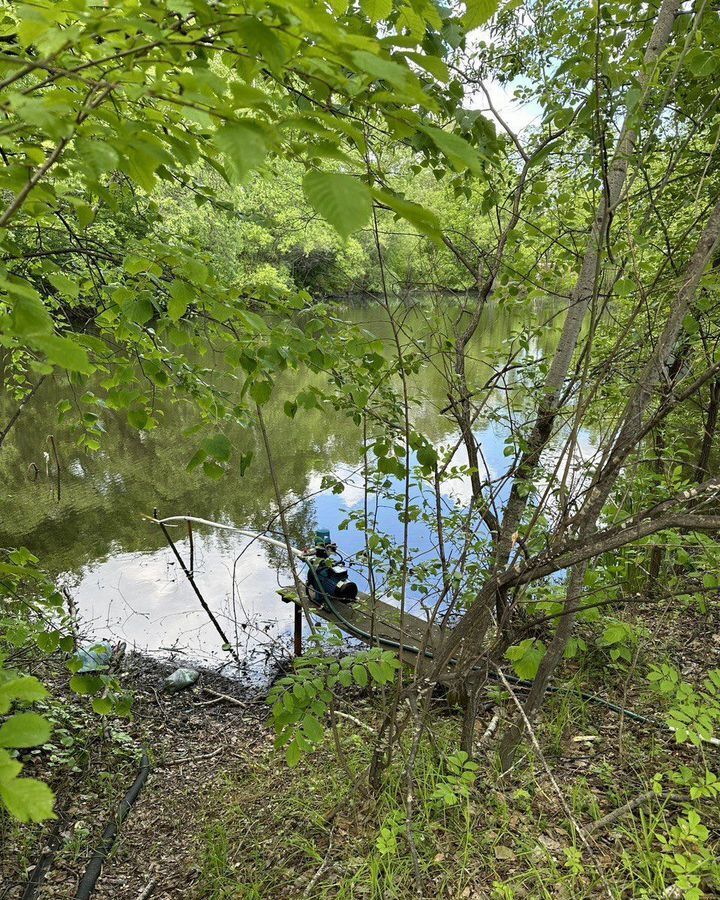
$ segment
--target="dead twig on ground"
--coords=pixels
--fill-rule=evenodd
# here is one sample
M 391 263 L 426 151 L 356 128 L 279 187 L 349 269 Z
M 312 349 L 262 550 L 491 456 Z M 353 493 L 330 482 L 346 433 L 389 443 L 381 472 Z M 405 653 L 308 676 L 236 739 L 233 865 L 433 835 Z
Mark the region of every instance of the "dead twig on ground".
M 213 758 L 226 749 L 223 745 L 207 753 L 194 756 L 180 758 L 172 760 L 167 760 L 157 766 L 159 768 L 163 768 L 175 765 L 206 760 Z
M 571 823 L 583 845 L 593 859 L 594 864 L 606 890 L 608 897 L 613 897 L 610 887 L 599 865 L 594 859 L 594 854 L 584 830 L 574 816 L 559 785 L 556 780 L 545 758 L 532 726 L 521 703 L 516 696 L 502 669 L 498 666 L 496 670 L 499 678 L 517 709 L 522 722 L 534 749 L 570 823 Z
M 330 832 L 328 848 L 322 863 L 307 885 L 303 893 L 303 897 L 308 897 L 327 867 L 333 847 L 333 841 L 334 829 Z
M 585 829 L 587 834 L 591 835 L 603 830 L 618 820 L 622 818 L 641 806 L 646 804 L 656 796 L 653 790 L 648 790 L 594 822 L 590 823 Z
M 152 878 L 144 888 L 142 889 L 137 898 L 137 900 L 147 900 L 151 895 L 154 892 L 157 882 L 156 878 Z
M 247 703 L 236 698 L 230 695 L 219 692 L 202 685 L 201 690 L 215 698 L 211 703 L 218 702 L 223 700 L 237 706 L 243 708 L 247 708 Z M 203 703 L 197 705 L 208 705 Z

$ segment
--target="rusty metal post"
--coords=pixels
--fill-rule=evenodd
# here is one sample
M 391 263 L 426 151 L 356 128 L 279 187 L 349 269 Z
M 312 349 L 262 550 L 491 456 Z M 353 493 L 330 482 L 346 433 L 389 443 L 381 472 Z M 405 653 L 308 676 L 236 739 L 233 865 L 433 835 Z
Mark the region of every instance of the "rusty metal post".
M 296 603 L 294 605 L 294 654 L 296 657 L 301 656 L 303 651 L 302 644 L 302 607 Z

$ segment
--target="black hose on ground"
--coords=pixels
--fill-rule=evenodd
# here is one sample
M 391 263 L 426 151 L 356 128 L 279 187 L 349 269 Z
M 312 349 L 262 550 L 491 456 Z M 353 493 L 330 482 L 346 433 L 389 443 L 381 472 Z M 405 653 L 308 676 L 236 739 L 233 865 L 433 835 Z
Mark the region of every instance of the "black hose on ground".
M 20 900 L 36 900 L 46 876 L 49 871 L 61 841 L 61 830 L 66 825 L 63 815 L 59 815 L 49 836 L 45 847 L 26 884 Z
M 138 797 L 146 781 L 150 771 L 150 766 L 147 753 L 143 751 L 140 770 L 134 782 L 117 807 L 114 818 L 107 825 L 104 831 L 99 845 L 87 866 L 76 893 L 75 900 L 89 900 L 94 890 L 104 863 L 114 844 L 118 831 Z

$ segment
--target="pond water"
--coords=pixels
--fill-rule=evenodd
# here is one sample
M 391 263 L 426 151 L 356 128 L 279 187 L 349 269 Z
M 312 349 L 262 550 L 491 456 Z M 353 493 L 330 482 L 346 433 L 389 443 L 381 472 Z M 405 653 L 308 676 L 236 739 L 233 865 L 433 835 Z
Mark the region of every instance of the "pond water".
M 186 404 L 167 407 L 162 427 L 147 433 L 130 428 L 123 416 L 108 413 L 103 422 L 106 431 L 100 452 L 89 456 L 77 448 L 69 427 L 58 425 L 55 404 L 68 394 L 67 384 L 46 382 L 8 437 L 0 454 L 0 547 L 27 546 L 72 594 L 88 640 L 125 641 L 129 648 L 178 660 L 223 666 L 231 674 L 227 656 L 158 528 L 141 517 L 157 508 L 161 516 L 189 514 L 253 530 L 264 530 L 277 512 L 271 482 L 259 447 L 245 476 L 209 481 L 200 471 L 186 472 L 186 465 L 194 449 L 194 439 L 185 436 L 193 418 Z M 300 412 L 293 421 L 283 413 L 283 402 L 309 383 L 310 374 L 289 372 L 278 384 L 264 414 L 286 503 L 293 503 L 289 515 L 295 540 L 309 544 L 316 527 L 328 528 L 348 554 L 364 546 L 363 536 L 352 529 L 338 533 L 338 525 L 363 502 L 361 432 L 346 417 L 318 411 Z M 292 609 L 277 598 L 277 587 L 291 581 L 281 552 L 233 533 L 194 527 L 195 574 L 201 590 L 246 663 L 241 677 L 261 682 L 271 662 L 288 655 L 292 626 Z M 558 319 L 544 307 L 517 312 L 490 306 L 470 352 L 476 378 L 513 334 L 524 325 L 547 322 L 527 350 L 533 356 L 550 354 L 557 338 Z M 430 363 L 413 380 L 414 422 L 437 446 L 451 443 L 457 434 L 452 420 L 441 412 L 447 401 L 440 372 Z M 489 471 L 498 473 L 506 466 L 504 427 L 478 422 L 478 434 Z M 344 314 L 386 340 L 391 336 L 382 306 L 371 300 L 363 305 L 348 305 Z M 431 339 L 439 326 L 422 304 L 406 311 L 404 331 L 415 340 Z M 470 487 L 460 477 L 444 488 L 448 504 L 466 504 Z M 400 538 L 403 531 L 394 508 L 381 506 L 378 517 L 382 528 Z M 53 433 L 60 455 L 61 493 L 57 500 L 54 465 L 46 462 L 49 435 Z M 347 482 L 342 495 L 321 489 L 323 476 L 331 474 Z M 430 547 L 429 537 L 419 525 L 412 525 L 411 543 L 422 550 Z M 173 530 L 180 552 L 188 559 L 189 545 L 184 525 Z M 10 407 L 0 411 L 0 422 L 8 419 Z M 40 473 L 33 481 L 33 463 Z

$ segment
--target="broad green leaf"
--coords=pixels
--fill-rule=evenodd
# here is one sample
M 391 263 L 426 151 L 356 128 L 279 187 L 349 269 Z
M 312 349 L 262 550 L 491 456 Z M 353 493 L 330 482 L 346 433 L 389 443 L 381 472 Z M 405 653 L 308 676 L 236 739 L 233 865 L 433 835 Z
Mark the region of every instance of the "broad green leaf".
M 141 408 L 129 410 L 127 414 L 128 422 L 135 428 L 139 430 L 145 429 L 148 423 L 149 419 L 147 412 Z
M 260 381 L 255 381 L 250 385 L 249 392 L 253 400 L 259 405 L 263 405 L 269 400 L 272 393 L 272 384 L 270 381 L 262 380 Z
M 546 646 L 540 641 L 532 638 L 528 638 L 517 645 L 509 647 L 505 654 L 506 658 L 512 662 L 514 671 L 518 677 L 524 680 L 533 680 L 537 674 L 540 664 L 546 653 Z
M 70 680 L 70 686 L 71 690 L 80 695 L 92 695 L 98 693 L 103 689 L 104 683 L 100 676 L 85 674 L 75 674 Z
M 54 334 L 33 336 L 30 342 L 34 347 L 44 353 L 48 361 L 68 371 L 84 373 L 90 373 L 92 369 L 86 350 L 70 338 Z
M 34 677 L 5 671 L 0 681 L 0 714 L 6 714 L 10 709 L 13 702 L 17 700 L 28 702 L 40 700 L 47 696 L 47 691 L 38 679 Z
M 482 174 L 481 158 L 477 151 L 463 138 L 458 135 L 433 126 L 421 125 L 421 129 L 430 137 L 438 149 L 444 154 L 456 170 L 461 171 L 468 169 L 475 174 Z
M 419 204 L 383 190 L 373 189 L 373 196 L 381 203 L 389 207 L 394 212 L 414 226 L 420 232 L 438 242 L 442 241 L 442 235 L 439 222 L 435 213 Z
M 497 10 L 499 6 L 499 0 L 465 0 L 466 11 L 462 19 L 462 24 L 466 31 L 475 29 L 487 22 Z
M 48 276 L 48 279 L 59 292 L 63 295 L 74 299 L 78 297 L 79 293 L 79 286 L 76 280 L 60 273 L 53 273 Z
M 192 303 L 195 298 L 194 290 L 184 281 L 180 279 L 174 279 L 169 288 L 170 298 L 168 301 L 168 315 L 172 321 L 177 321 L 186 313 L 188 306 Z
M 287 48 L 274 30 L 261 22 L 254 16 L 248 16 L 238 27 L 250 51 L 255 55 L 263 57 L 267 61 L 271 68 L 280 68 L 285 62 L 288 56 Z
M 260 127 L 254 123 L 230 123 L 221 127 L 216 133 L 213 140 L 224 156 L 226 170 L 231 181 L 238 183 L 244 179 L 248 172 L 262 165 L 268 150 L 265 137 Z
M 370 218 L 372 210 L 370 191 L 364 183 L 349 175 L 337 173 L 317 172 L 309 172 L 303 180 L 303 190 L 313 208 L 334 227 L 337 232 L 344 238 L 365 226 Z
M 296 767 L 302 755 L 302 751 L 296 739 L 293 739 L 286 747 L 286 760 L 289 767 L 292 768 Z
M 0 746 L 10 748 L 24 748 L 37 746 L 48 741 L 52 729 L 50 723 L 42 716 L 33 712 L 17 713 L 10 717 L 0 728 Z
M 704 51 L 699 48 L 695 48 L 686 55 L 685 64 L 692 74 L 699 78 L 704 78 L 713 75 L 720 67 L 720 60 L 717 52 Z
M 0 797 L 10 814 L 23 823 L 41 822 L 54 817 L 54 796 L 52 791 L 45 783 L 33 778 L 11 778 L 5 781 L 0 774 Z
M 322 742 L 324 735 L 324 729 L 320 722 L 312 715 L 306 715 L 302 721 L 302 726 L 307 736 L 312 742 L 317 743 Z
M 93 699 L 91 703 L 94 712 L 99 715 L 107 715 L 112 712 L 113 707 L 113 703 L 111 699 L 106 697 L 99 697 Z
M 406 90 L 411 87 L 414 79 L 409 70 L 401 64 L 366 51 L 357 51 L 352 54 L 352 59 L 358 68 L 376 80 L 382 80 L 401 90 Z
M 368 18 L 373 25 L 382 20 L 387 19 L 392 11 L 393 5 L 393 0 L 360 0 L 360 6 L 363 12 Z
M 12 300 L 12 327 L 14 332 L 23 337 L 31 337 L 51 334 L 53 329 L 53 323 L 48 311 L 37 293 L 31 289 L 23 290 L 22 294 L 13 288 L 21 288 L 17 282 L 6 282 L 5 289 L 14 294 L 16 299 Z
M 86 168 L 95 177 L 117 169 L 119 157 L 117 150 L 109 144 L 101 140 L 81 138 L 76 142 L 77 158 L 80 165 Z
M 231 454 L 231 445 L 229 439 L 223 434 L 217 434 L 207 439 L 203 443 L 203 448 L 210 455 L 220 462 L 225 462 L 229 461 Z

